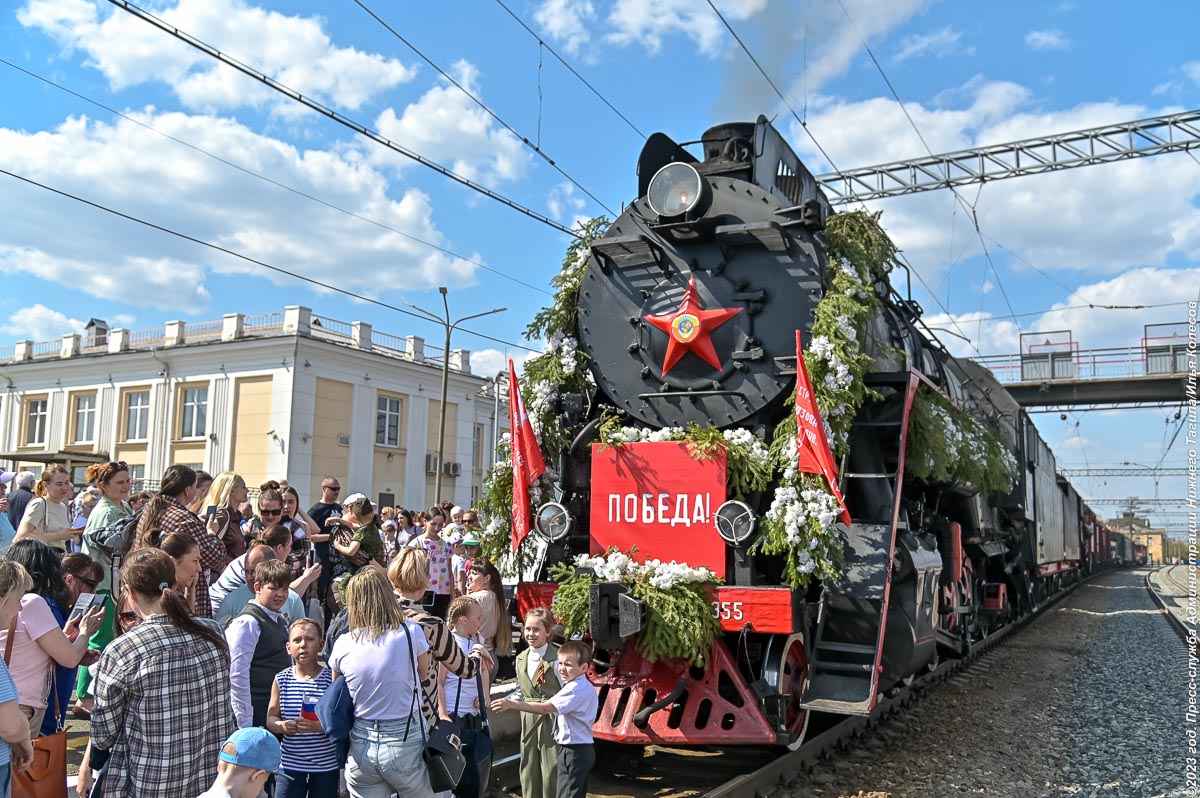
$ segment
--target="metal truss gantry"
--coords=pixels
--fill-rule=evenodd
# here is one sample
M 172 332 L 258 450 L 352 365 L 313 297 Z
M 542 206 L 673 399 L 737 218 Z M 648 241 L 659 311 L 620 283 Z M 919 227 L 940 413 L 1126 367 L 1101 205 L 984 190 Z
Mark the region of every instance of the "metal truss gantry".
M 1070 477 L 1150 477 L 1157 478 L 1161 477 L 1184 476 L 1188 475 L 1188 467 L 1162 467 L 1153 469 L 1141 467 L 1127 467 L 1105 468 L 1097 467 L 1095 468 L 1073 468 L 1061 469 L 1059 473 L 1063 476 Z
M 832 205 L 904 195 L 939 189 L 1180 151 L 1200 150 L 1200 110 L 1192 111 L 949 153 L 819 175 L 817 179 Z

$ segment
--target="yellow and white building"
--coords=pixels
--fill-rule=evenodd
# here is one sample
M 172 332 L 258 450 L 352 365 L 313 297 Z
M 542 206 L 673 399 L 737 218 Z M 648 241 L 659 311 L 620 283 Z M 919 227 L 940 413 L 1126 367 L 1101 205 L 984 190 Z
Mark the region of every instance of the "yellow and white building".
M 329 474 L 341 479 L 344 495 L 360 490 L 382 504 L 421 509 L 444 497 L 465 506 L 476 500 L 494 451 L 493 440 L 508 427 L 506 385 L 471 373 L 469 351 L 456 349 L 449 353 L 445 455 L 440 465 L 437 456 L 443 354 L 415 336 L 398 337 L 374 332 L 369 324 L 342 322 L 319 316 L 306 307 L 290 306 L 280 312 L 250 317 L 230 313 L 219 321 L 195 323 L 171 322 L 150 331 L 109 330 L 102 321 L 91 320 L 84 334 L 41 343 L 23 341 L 0 349 L 0 466 L 38 471 L 44 462 L 67 462 L 80 473 L 88 463 L 115 460 L 128 462 L 133 476 L 152 488 L 168 465 L 179 462 L 215 473 L 235 469 L 252 488 L 268 479 L 287 478 L 306 504 L 320 499 L 320 479 Z M 439 467 L 443 473 L 441 497 L 434 494 Z

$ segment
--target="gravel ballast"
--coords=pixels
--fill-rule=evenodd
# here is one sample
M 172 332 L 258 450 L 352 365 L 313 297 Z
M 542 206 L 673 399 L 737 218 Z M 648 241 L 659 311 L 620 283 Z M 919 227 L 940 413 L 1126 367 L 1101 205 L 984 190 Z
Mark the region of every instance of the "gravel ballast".
M 1145 569 L 1106 573 L 1081 586 L 1039 618 L 962 671 L 926 692 L 919 700 L 792 783 L 773 792 L 774 798 L 838 797 L 851 798 L 915 798 L 972 795 L 1020 798 L 1059 796 L 1134 798 L 1194 795 L 1185 790 L 1186 726 L 1188 676 L 1186 647 L 1157 610 L 1145 587 Z

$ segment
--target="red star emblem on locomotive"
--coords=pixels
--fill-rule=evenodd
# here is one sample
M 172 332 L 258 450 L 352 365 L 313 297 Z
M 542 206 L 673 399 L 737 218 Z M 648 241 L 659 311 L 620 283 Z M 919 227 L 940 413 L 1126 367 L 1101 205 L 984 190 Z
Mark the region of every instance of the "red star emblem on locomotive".
M 694 276 L 692 276 L 679 307 L 674 313 L 643 316 L 645 320 L 668 335 L 668 345 L 663 365 L 662 376 L 666 375 L 685 353 L 690 352 L 698 356 L 715 369 L 719 370 L 723 367 L 709 335 L 717 328 L 742 311 L 742 308 L 704 310 L 701 306 Z

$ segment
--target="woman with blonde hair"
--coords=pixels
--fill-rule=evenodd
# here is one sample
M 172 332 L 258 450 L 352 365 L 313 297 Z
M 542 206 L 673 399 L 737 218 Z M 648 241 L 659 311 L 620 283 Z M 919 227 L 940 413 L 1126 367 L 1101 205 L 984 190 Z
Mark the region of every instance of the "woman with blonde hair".
M 354 575 L 346 582 L 345 595 L 350 630 L 336 641 L 328 664 L 335 674 L 344 676 L 354 704 L 355 720 L 351 734 L 346 779 L 351 796 L 365 798 L 395 794 L 400 798 L 432 798 L 433 793 L 423 758 L 425 729 L 417 674 L 429 671 L 428 645 L 418 625 L 407 622 L 386 577 L 377 569 L 365 568 Z
M 66 552 L 66 540 L 74 540 L 79 532 L 72 528 L 69 507 L 69 503 L 73 496 L 73 488 L 69 471 L 61 464 L 52 464 L 45 469 L 35 487 L 36 497 L 28 503 L 14 540 L 32 539 L 44 542 L 60 552 Z
M 198 509 L 192 511 L 206 519 L 207 529 L 221 540 L 226 550 L 227 559 L 231 560 L 245 553 L 247 546 L 240 526 L 241 520 L 240 504 L 247 500 L 248 492 L 244 479 L 239 475 L 231 471 L 224 471 L 212 481 L 205 497 L 199 502 Z M 211 516 L 206 512 L 209 507 L 216 508 Z
M 10 794 L 11 776 L 14 771 L 24 770 L 32 763 L 33 753 L 29 723 L 18 706 L 18 692 L 7 665 L 12 656 L 7 653 L 0 665 L 0 796 L 7 798 Z M 0 628 L 7 629 L 14 625 L 25 593 L 32 588 L 33 582 L 26 570 L 17 562 L 0 557 Z
M 438 716 L 439 698 L 436 683 L 436 663 L 459 678 L 470 680 L 474 678 L 481 664 L 490 669 L 494 662 L 482 645 L 476 645 L 466 652 L 456 645 L 450 630 L 441 618 L 425 610 L 421 602 L 429 585 L 429 572 L 428 555 L 422 550 L 404 547 L 388 566 L 387 574 L 406 619 L 419 625 L 428 643 L 431 656 L 430 668 L 421 674 L 425 697 L 424 708 L 426 719 L 434 723 Z

